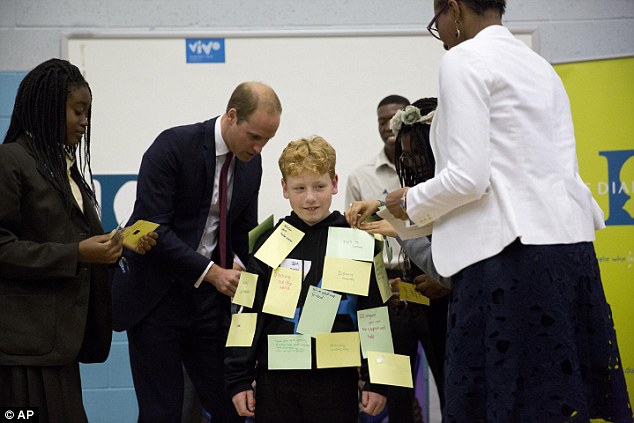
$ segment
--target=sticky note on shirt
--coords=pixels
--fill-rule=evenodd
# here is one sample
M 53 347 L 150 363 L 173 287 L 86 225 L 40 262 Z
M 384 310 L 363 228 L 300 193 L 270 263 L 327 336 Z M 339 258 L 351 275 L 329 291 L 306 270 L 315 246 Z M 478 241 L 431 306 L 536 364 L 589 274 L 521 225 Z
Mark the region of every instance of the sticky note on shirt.
M 273 268 L 277 268 L 280 264 L 299 243 L 303 237 L 304 233 L 286 222 L 282 222 L 258 250 L 255 254 L 255 257 Z
M 375 276 L 380 293 L 381 297 L 383 303 L 387 302 L 393 294 L 392 292 L 384 262 L 383 253 L 379 252 L 374 258 L 374 264 Z
M 267 335 L 268 349 L 268 370 L 274 370 L 307 369 L 312 369 L 311 337 L 306 335 Z
M 248 252 L 251 253 L 257 240 L 262 236 L 262 234 L 274 227 L 274 217 L 275 216 L 271 215 L 254 228 L 248 233 Z
M 413 388 L 413 381 L 409 356 L 382 352 L 368 351 L 368 364 L 370 379 L 371 383 L 398 386 L 409 388 Z
M 360 310 L 357 311 L 359 333 L 363 358 L 367 358 L 367 352 L 370 351 L 394 353 L 390 323 L 388 312 L 388 308 L 385 306 L 375 308 Z
M 226 343 L 226 347 L 251 347 L 254 337 L 257 321 L 257 313 L 241 313 L 237 314 L 233 314 Z
M 267 291 L 262 311 L 266 313 L 277 315 L 290 318 L 294 317 L 302 285 L 301 272 L 294 270 L 279 267 L 273 270 Z
M 372 261 L 374 256 L 374 236 L 366 232 L 357 229 L 340 227 L 330 227 L 328 233 L 328 238 L 326 252 L 326 256 L 365 261 Z
M 316 359 L 318 368 L 356 367 L 360 366 L 360 344 L 358 332 L 337 332 L 335 333 L 321 333 L 316 335 Z
M 369 289 L 370 275 L 372 267 L 372 262 L 367 262 L 328 256 L 325 257 L 324 266 L 322 288 L 335 291 L 367 296 Z
M 310 286 L 306 297 L 297 328 L 297 332 L 303 334 L 315 337 L 317 333 L 330 333 L 333 325 L 341 299 L 341 295 L 315 286 Z
M 240 275 L 240 279 L 233 299 L 233 303 L 247 307 L 252 308 L 256 292 L 257 283 L 258 275 L 244 271 L 242 271 Z

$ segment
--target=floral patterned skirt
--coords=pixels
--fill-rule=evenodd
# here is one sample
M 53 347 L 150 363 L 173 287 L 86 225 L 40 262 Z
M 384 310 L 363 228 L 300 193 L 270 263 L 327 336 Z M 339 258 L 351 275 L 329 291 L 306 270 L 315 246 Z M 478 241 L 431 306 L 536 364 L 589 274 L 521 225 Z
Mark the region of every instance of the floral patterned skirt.
M 588 422 L 590 418 L 602 418 L 610 422 L 629 423 L 633 420 L 610 308 L 605 298 L 595 253 L 592 243 L 549 245 L 523 245 L 517 240 L 496 256 L 471 265 L 454 277 L 452 297 L 449 310 L 447 350 L 446 354 L 444 423 L 485 422 L 489 423 L 538 422 L 543 423 Z

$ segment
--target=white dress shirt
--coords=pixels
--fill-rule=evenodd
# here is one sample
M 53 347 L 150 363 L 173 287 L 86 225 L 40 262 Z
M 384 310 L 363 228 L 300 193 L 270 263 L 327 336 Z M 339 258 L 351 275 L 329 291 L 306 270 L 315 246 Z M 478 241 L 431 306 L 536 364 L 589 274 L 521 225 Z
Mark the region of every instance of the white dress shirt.
M 407 195 L 407 213 L 418 226 L 433 222 L 432 252 L 438 272 L 444 276 L 452 275 L 469 265 L 497 254 L 518 237 L 525 244 L 546 244 L 573 243 L 595 240 L 594 230 L 604 226 L 603 214 L 579 175 L 573 126 L 568 97 L 561 81 L 550 64 L 501 26 L 488 26 L 473 38 L 454 47 L 444 55 L 439 68 L 439 92 L 438 107 L 431 128 L 431 142 L 436 162 L 436 177 L 410 189 Z
M 222 166 L 227 157 L 229 150 L 222 136 L 220 128 L 221 118 L 219 117 L 216 121 L 214 126 L 216 159 L 213 192 L 209 212 L 203 233 L 197 251 L 202 255 L 210 259 L 218 242 L 220 220 L 219 209 L 219 177 Z M 233 173 L 235 163 L 232 163 L 228 169 L 227 178 L 227 207 L 229 208 L 231 202 L 233 187 Z M 195 283 L 195 287 L 199 286 L 208 270 L 213 264 L 212 260 L 203 273 Z

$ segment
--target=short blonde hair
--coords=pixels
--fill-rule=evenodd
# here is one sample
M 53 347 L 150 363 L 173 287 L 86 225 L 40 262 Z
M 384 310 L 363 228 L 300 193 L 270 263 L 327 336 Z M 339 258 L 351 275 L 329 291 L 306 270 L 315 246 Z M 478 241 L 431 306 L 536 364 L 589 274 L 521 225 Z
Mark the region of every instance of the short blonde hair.
M 298 176 L 305 171 L 319 175 L 328 173 L 331 178 L 335 178 L 336 153 L 334 149 L 324 138 L 316 135 L 308 138 L 301 138 L 290 142 L 283 151 L 278 161 L 279 167 L 285 182 L 289 176 Z

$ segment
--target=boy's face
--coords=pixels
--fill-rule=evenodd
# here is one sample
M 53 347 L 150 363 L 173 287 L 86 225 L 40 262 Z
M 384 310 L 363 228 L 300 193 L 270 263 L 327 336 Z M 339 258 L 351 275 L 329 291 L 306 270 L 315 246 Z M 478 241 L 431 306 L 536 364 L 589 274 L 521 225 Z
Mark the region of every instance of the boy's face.
M 338 192 L 338 175 L 331 179 L 328 173 L 319 175 L 305 171 L 298 176 L 289 176 L 285 182 L 282 178 L 282 185 L 284 197 L 289 200 L 292 209 L 299 217 L 302 221 L 311 226 L 321 221 L 325 218 L 330 215 L 330 208 L 332 201 L 332 196 Z

